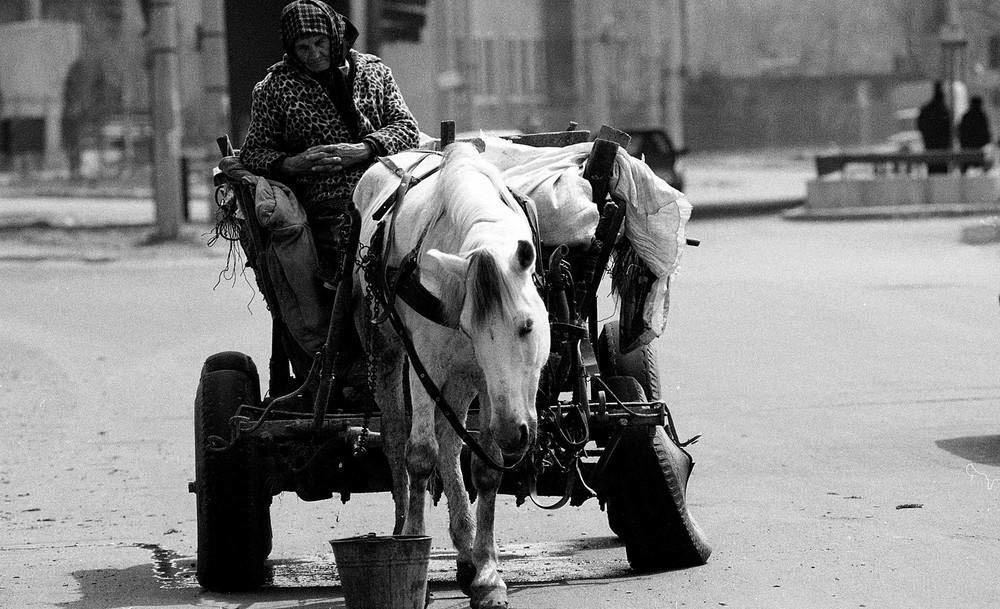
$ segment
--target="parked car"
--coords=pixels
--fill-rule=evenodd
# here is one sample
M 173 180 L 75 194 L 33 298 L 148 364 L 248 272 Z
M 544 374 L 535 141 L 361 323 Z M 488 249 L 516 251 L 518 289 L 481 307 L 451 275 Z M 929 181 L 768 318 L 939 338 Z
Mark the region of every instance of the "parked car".
M 635 158 L 643 158 L 656 174 L 673 187 L 683 191 L 685 186 L 685 181 L 682 166 L 679 159 L 690 151 L 686 148 L 676 148 L 666 130 L 660 127 L 633 127 L 623 129 L 632 139 L 626 150 Z

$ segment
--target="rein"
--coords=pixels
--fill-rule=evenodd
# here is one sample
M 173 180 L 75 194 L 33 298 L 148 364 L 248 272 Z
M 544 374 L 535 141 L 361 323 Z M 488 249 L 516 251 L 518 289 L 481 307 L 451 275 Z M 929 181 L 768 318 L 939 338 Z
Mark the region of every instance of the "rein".
M 414 248 L 402 261 L 399 268 L 393 269 L 388 266 L 387 248 L 393 244 L 397 214 L 393 213 L 389 219 L 388 239 L 384 239 L 385 225 L 385 215 L 403 202 L 406 192 L 440 169 L 440 163 L 419 177 L 411 176 L 410 171 L 421 164 L 430 154 L 440 154 L 435 151 L 428 152 L 415 162 L 406 170 L 400 169 L 389 157 L 379 157 L 379 161 L 392 172 L 400 178 L 400 184 L 392 195 L 376 209 L 372 219 L 379 223 L 371 241 L 379 240 L 379 245 L 375 248 L 377 264 L 380 271 L 376 278 L 379 289 L 389 295 L 388 300 L 394 302 L 397 294 L 410 306 L 423 316 L 441 325 L 448 327 L 457 327 L 447 321 L 442 303 L 419 282 L 419 274 L 416 260 L 419 249 L 430 226 L 425 227 Z M 377 324 L 386 320 L 386 310 L 383 306 L 383 313 L 373 321 Z
M 396 213 L 392 214 L 386 239 L 385 214 L 401 204 L 408 189 L 438 170 L 440 164 L 420 178 L 414 178 L 387 158 L 380 157 L 380 161 L 402 181 L 392 196 L 377 208 L 372 218 L 379 222 L 369 245 L 370 255 L 364 267 L 369 290 L 375 293 L 382 311 L 369 322 L 376 325 L 388 320 L 402 343 L 410 364 L 426 392 L 460 438 L 481 461 L 492 469 L 503 472 L 514 470 L 525 456 L 512 465 L 499 464 L 482 446 L 474 435 L 466 428 L 427 371 L 420 358 L 395 305 L 397 295 L 417 312 L 431 321 L 457 330 L 459 325 L 446 323 L 443 304 L 420 284 L 416 260 L 419 249 L 430 227 L 425 227 L 416 245 L 405 257 L 399 269 L 393 272 L 387 265 L 387 249 L 393 241 Z M 521 197 L 515 197 L 531 226 L 537 249 L 537 232 L 529 207 Z M 387 278 L 391 272 L 395 276 L 391 287 Z M 421 163 L 426 156 L 415 163 L 410 169 Z

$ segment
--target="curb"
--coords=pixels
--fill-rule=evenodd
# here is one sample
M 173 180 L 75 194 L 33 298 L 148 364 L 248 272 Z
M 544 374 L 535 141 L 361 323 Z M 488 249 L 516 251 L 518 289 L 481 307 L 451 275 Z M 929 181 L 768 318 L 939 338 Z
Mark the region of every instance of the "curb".
M 144 223 L 63 223 L 37 218 L 30 219 L 20 218 L 20 222 L 0 224 L 0 263 L 36 263 L 48 261 L 72 261 L 84 263 L 106 263 L 135 257 L 148 258 L 162 254 L 176 257 L 192 251 L 207 249 L 211 228 L 209 224 L 195 223 L 183 224 L 176 239 L 160 240 L 155 235 L 156 225 Z M 225 253 L 220 249 L 220 258 Z
M 796 198 L 773 199 L 746 201 L 724 201 L 708 203 L 693 203 L 691 219 L 705 219 L 772 214 L 800 207 L 805 204 L 805 200 Z
M 784 212 L 784 219 L 799 221 L 850 220 L 873 220 L 971 216 L 1000 214 L 1000 207 L 996 204 L 978 205 L 943 204 L 939 205 L 876 206 L 809 209 L 804 207 Z

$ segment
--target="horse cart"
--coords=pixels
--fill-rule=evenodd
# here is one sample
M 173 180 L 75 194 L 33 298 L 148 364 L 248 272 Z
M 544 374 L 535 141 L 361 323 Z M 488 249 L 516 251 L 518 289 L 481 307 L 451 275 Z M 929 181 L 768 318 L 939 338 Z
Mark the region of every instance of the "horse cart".
M 711 551 L 684 500 L 693 461 L 677 433 L 668 407 L 661 399 L 655 341 L 645 344 L 636 342 L 636 321 L 644 288 L 654 277 L 638 260 L 628 261 L 630 290 L 622 291 L 619 317 L 598 327 L 597 293 L 608 268 L 622 253 L 624 205 L 609 189 L 613 159 L 629 136 L 606 127 L 595 138 L 583 175 L 590 183 L 600 219 L 591 242 L 585 247 L 539 243 L 534 282 L 548 312 L 551 348 L 542 370 L 536 399 L 537 429 L 524 457 L 516 465 L 505 464 L 498 492 L 515 496 L 519 505 L 529 499 L 546 510 L 579 505 L 594 497 L 606 511 L 610 529 L 622 540 L 630 565 L 639 572 L 703 565 Z M 385 453 L 381 410 L 375 403 L 343 399 L 334 370 L 336 314 L 332 315 L 327 341 L 317 353 L 305 356 L 290 334 L 278 284 L 265 255 L 272 237 L 254 213 L 255 177 L 239 165 L 227 137 L 219 140 L 224 157 L 215 175 L 222 233 L 243 252 L 273 317 L 267 388 L 262 392 L 258 369 L 249 355 L 230 351 L 209 356 L 202 369 L 195 404 L 195 479 L 189 489 L 197 495 L 197 578 L 203 588 L 219 591 L 246 589 L 263 584 L 272 543 L 270 503 L 281 492 L 293 492 L 306 502 L 394 489 Z M 476 498 L 469 465 L 474 455 L 481 457 L 475 401 L 463 425 L 450 421 L 465 442 L 460 461 L 471 500 Z M 569 131 L 516 136 L 520 145 L 557 147 L 592 141 L 589 131 Z M 438 149 L 454 138 L 454 124 L 443 124 Z M 441 483 L 428 486 L 436 503 L 441 494 Z M 409 362 L 419 375 L 419 362 Z

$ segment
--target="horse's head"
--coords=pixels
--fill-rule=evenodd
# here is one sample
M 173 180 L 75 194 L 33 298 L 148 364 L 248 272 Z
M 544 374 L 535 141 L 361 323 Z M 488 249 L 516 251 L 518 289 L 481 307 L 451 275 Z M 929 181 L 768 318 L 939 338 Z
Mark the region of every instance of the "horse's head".
M 465 284 L 465 296 L 459 318 L 462 330 L 470 337 L 477 362 L 485 378 L 491 407 L 489 424 L 493 437 L 506 456 L 517 457 L 523 454 L 535 437 L 537 424 L 535 402 L 541 368 L 549 355 L 550 335 L 547 311 L 532 278 L 536 254 L 531 242 L 519 239 L 513 250 L 505 252 L 496 248 L 477 249 L 467 256 L 459 256 L 432 250 L 427 253 L 447 272 Z

